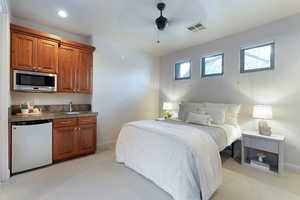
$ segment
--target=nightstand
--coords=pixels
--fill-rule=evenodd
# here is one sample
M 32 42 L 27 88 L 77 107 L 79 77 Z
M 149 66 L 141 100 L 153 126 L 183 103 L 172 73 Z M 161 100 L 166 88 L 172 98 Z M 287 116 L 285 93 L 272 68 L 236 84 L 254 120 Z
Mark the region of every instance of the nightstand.
M 255 131 L 244 130 L 242 134 L 242 164 L 275 174 L 279 174 L 283 172 L 284 168 L 283 163 L 284 149 L 285 137 L 280 135 L 273 134 L 270 136 L 264 136 L 259 134 Z M 261 159 L 258 158 L 261 157 Z

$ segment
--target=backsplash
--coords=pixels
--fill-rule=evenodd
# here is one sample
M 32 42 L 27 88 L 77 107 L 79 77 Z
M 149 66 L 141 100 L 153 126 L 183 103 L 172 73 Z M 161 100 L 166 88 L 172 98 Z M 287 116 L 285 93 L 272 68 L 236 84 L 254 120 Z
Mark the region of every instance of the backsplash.
M 67 104 L 63 104 L 61 105 L 37 105 L 34 107 L 38 107 L 43 112 L 68 112 L 69 110 L 69 105 Z M 73 104 L 72 107 L 72 111 L 91 111 L 91 104 Z M 17 113 L 20 113 L 20 105 L 12 105 L 11 108 L 11 112 L 13 115 Z
M 78 94 L 58 93 L 33 93 L 15 92 L 11 92 L 11 105 L 17 105 L 22 103 L 29 102 L 35 105 L 58 105 L 67 104 L 71 101 L 75 104 L 91 104 L 91 95 L 82 94 Z

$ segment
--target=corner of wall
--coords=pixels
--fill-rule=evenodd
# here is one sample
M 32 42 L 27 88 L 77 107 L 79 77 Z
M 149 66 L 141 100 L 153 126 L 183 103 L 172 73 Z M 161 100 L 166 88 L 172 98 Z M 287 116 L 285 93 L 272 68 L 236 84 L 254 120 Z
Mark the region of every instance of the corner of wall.
M 9 6 L 6 0 L 1 0 L 0 3 L 1 7 L 0 18 L 0 30 L 1 28 L 0 36 L 0 40 L 3 41 L 0 48 L 0 89 L 0 97 L 1 101 L 0 108 L 0 129 L 1 127 L 0 134 L 0 182 L 8 179 L 10 174 L 8 168 L 8 113 L 8 109 L 10 104 L 9 75 L 10 61 L 9 57 L 10 41 L 9 27 L 10 17 Z

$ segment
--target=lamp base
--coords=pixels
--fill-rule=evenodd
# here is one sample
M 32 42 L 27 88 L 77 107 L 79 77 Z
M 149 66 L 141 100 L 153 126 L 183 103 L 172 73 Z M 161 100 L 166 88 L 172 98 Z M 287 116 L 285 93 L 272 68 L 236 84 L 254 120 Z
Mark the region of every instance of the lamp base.
M 271 127 L 269 127 L 267 122 L 263 120 L 262 120 L 260 121 L 259 122 L 259 126 L 258 124 L 259 130 L 259 134 L 266 136 L 271 136 L 272 134 Z

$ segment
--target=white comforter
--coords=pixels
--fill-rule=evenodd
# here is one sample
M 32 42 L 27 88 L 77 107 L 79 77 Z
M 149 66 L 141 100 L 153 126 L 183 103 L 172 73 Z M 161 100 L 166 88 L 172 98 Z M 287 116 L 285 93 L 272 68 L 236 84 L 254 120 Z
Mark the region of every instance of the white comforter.
M 201 200 L 208 200 L 220 185 L 222 181 L 222 170 L 221 161 L 218 148 L 212 137 L 197 128 L 180 124 L 170 123 L 162 121 L 138 121 L 125 124 L 121 131 L 117 142 L 116 153 L 117 162 L 121 162 L 130 168 L 136 171 L 152 181 L 167 192 L 176 200 Z

